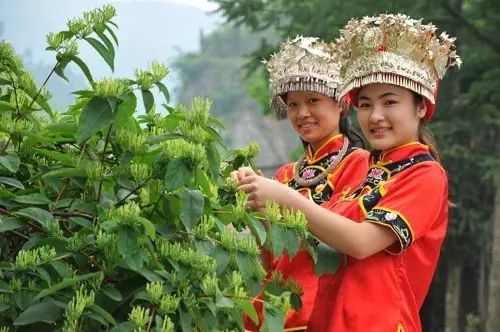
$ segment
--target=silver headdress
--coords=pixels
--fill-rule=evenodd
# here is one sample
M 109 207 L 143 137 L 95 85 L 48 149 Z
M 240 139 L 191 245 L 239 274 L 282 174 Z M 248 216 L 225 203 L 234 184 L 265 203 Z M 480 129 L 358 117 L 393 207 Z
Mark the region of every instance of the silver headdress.
M 437 81 L 443 77 L 447 69 L 452 66 L 460 67 L 461 61 L 456 53 L 455 38 L 451 38 L 444 32 L 437 38 L 436 33 L 437 28 L 432 24 L 422 24 L 422 20 L 415 20 L 403 14 L 381 14 L 381 15 L 359 19 L 351 19 L 344 28 L 340 31 L 341 35 L 334 45 L 334 53 L 341 65 L 341 75 L 343 83 L 340 89 L 339 98 L 343 97 L 352 90 L 371 83 L 387 83 L 397 85 L 413 91 L 425 97 L 434 105 L 435 97 L 437 90 Z
M 278 117 L 286 117 L 287 107 L 281 96 L 289 91 L 311 91 L 323 94 L 333 98 L 337 100 L 338 95 L 339 75 L 339 65 L 333 59 L 329 52 L 327 44 L 318 40 L 318 38 L 298 36 L 297 37 L 281 44 L 278 52 L 272 55 L 269 61 L 264 61 L 270 77 L 271 110 L 275 112 Z

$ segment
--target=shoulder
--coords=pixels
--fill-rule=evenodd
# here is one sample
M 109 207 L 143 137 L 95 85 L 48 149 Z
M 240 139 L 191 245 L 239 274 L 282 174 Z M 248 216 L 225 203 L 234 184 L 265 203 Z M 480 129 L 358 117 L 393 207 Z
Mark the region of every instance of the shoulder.
M 355 148 L 354 150 L 345 157 L 339 165 L 339 168 L 343 168 L 352 169 L 356 168 L 363 172 L 367 171 L 369 166 L 370 154 L 369 152 L 363 149 L 359 148 Z
M 446 192 L 448 187 L 448 180 L 445 169 L 436 161 L 425 161 L 411 167 L 404 171 L 395 175 L 393 179 L 391 179 L 387 182 L 388 188 L 393 187 L 406 187 L 409 189 L 423 193 L 431 194 L 431 192 L 440 193 Z
M 293 177 L 293 170 L 295 163 L 289 163 L 279 167 L 274 176 L 274 179 L 280 182 L 285 183 L 289 182 Z

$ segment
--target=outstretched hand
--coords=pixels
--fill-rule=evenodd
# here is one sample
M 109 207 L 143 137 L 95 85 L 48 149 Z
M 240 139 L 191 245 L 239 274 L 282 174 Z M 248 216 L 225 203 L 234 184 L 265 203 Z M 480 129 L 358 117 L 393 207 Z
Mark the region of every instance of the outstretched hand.
M 251 167 L 240 167 L 239 169 L 231 172 L 230 174 L 230 178 L 236 181 L 239 185 L 240 183 L 245 177 L 254 175 L 258 175 L 263 176 L 262 172 L 258 169 L 256 173 Z
M 258 211 L 262 211 L 267 201 L 275 201 L 279 204 L 285 203 L 287 194 L 291 189 L 287 186 L 277 181 L 255 174 L 246 175 L 239 181 L 239 189 L 243 191 L 249 195 L 248 205 L 251 210 Z

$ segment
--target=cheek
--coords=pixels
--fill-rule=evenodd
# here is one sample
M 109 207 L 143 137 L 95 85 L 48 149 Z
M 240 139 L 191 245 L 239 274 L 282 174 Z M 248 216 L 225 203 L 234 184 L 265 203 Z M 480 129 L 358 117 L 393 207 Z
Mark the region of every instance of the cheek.
M 365 130 L 368 130 L 369 116 L 370 115 L 366 112 L 359 112 L 358 110 L 357 117 L 358 123 L 361 129 L 365 132 Z

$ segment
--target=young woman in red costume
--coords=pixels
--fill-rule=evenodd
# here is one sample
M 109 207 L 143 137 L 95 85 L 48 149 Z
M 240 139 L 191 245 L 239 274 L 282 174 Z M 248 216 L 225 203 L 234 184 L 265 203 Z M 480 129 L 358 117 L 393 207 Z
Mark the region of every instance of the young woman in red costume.
M 383 14 L 379 16 L 351 20 L 341 31 L 341 39 L 333 46 L 341 63 L 342 84 L 340 98 L 349 96 L 356 107 L 359 124 L 365 136 L 374 149 L 364 183 L 341 198 L 327 204 L 328 210 L 317 206 L 280 183 L 255 175 L 250 169 L 241 169 L 240 188 L 250 195 L 249 207 L 257 210 L 268 200 L 274 200 L 284 206 L 304 211 L 311 232 L 323 242 L 344 254 L 345 260 L 335 274 L 324 274 L 320 279 L 316 301 L 306 330 L 311 332 L 421 331 L 419 312 L 427 292 L 438 261 L 441 245 L 446 233 L 448 214 L 448 183 L 446 173 L 440 164 L 438 152 L 425 127 L 433 114 L 438 80 L 442 78 L 448 67 L 461 64 L 455 52 L 454 40 L 444 33 L 437 37 L 435 26 L 400 15 Z
M 286 116 L 292 127 L 299 135 L 305 147 L 304 153 L 297 162 L 284 165 L 276 171 L 275 179 L 295 191 L 315 205 L 320 206 L 333 202 L 345 191 L 358 185 L 363 179 L 368 167 L 369 152 L 359 148 L 361 140 L 350 127 L 349 120 L 337 101 L 339 68 L 328 53 L 327 44 L 320 42 L 315 38 L 298 37 L 293 40 L 283 43 L 278 53 L 274 54 L 266 65 L 270 75 L 271 107 L 279 116 Z M 285 331 L 305 331 L 315 299 L 319 277 L 315 275 L 313 261 L 307 250 L 300 250 L 292 260 L 285 254 L 274 259 L 267 253 L 269 272 L 280 271 L 286 279 L 291 278 L 299 284 L 303 290 L 301 310 L 292 310 L 285 318 Z M 259 315 L 260 323 L 255 325 L 247 316 L 245 322 L 247 331 L 258 331 L 263 321 L 261 302 L 255 301 L 255 306 Z

